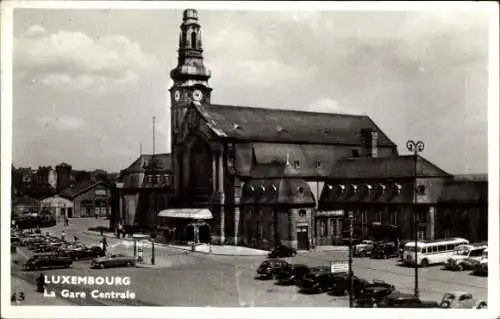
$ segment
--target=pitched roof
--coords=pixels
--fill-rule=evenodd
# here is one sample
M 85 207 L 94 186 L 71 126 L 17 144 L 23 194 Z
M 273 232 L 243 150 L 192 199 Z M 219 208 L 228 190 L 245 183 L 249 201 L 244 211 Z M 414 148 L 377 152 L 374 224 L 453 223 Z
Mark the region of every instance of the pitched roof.
M 101 184 L 109 188 L 110 186 L 106 183 L 104 181 L 100 181 L 93 183 L 92 183 L 88 181 L 84 181 L 63 190 L 58 194 L 59 196 L 69 198 L 73 198 L 78 195 L 94 187 Z
M 153 158 L 153 154 L 142 154 L 126 169 L 122 170 L 122 174 L 127 173 L 132 173 L 145 172 L 147 165 L 151 163 L 151 159 Z M 155 154 L 155 160 L 157 161 L 158 165 L 155 172 L 162 173 L 167 172 L 171 172 L 172 168 L 171 159 L 171 153 L 164 153 L 162 154 Z
M 217 135 L 232 138 L 237 140 L 306 143 L 359 145 L 361 141 L 361 129 L 372 129 L 378 132 L 378 146 L 396 146 L 377 126 L 368 116 L 298 111 L 293 110 L 250 107 L 213 104 L 203 106 L 198 103 L 193 103 L 205 118 L 208 124 Z
M 462 180 L 450 180 L 445 183 L 438 198 L 438 202 L 454 203 L 488 203 L 488 181 Z
M 307 182 L 301 179 L 255 179 L 246 182 L 243 188 L 240 204 L 264 204 L 268 205 L 287 204 L 289 205 L 296 204 L 307 206 L 315 205 L 315 200 Z
M 403 156 L 393 156 L 373 158 L 369 157 L 357 158 L 349 158 L 338 161 L 334 166 L 330 174 L 330 178 L 403 178 L 415 176 L 415 159 L 414 155 L 407 155 Z M 417 168 L 416 172 L 418 177 L 450 177 L 452 176 L 441 169 L 424 158 L 418 155 L 417 158 Z

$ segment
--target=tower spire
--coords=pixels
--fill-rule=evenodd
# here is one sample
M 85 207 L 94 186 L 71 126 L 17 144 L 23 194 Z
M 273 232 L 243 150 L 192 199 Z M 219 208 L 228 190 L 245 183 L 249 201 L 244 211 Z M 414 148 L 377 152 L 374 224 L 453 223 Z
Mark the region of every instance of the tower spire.
M 198 22 L 198 12 L 194 9 L 186 9 L 183 13 L 183 20 L 180 26 L 180 30 L 178 56 L 178 62 L 177 67 L 172 70 L 170 74 L 175 86 L 180 87 L 199 87 L 203 88 L 204 94 L 207 99 L 211 90 L 208 84 L 211 73 L 209 69 L 204 66 L 203 59 L 202 39 L 201 34 L 201 28 Z

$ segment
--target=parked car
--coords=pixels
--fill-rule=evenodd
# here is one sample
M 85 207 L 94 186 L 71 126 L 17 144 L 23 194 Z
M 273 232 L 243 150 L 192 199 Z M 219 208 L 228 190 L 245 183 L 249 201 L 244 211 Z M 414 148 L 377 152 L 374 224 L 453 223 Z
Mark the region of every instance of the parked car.
M 27 260 L 24 266 L 26 270 L 35 270 L 43 268 L 52 268 L 63 267 L 67 268 L 71 267 L 73 261 L 71 258 L 55 253 L 51 252 L 49 253 L 43 253 L 35 254 Z
M 376 303 L 376 307 L 383 308 L 440 308 L 439 303 L 435 301 L 425 301 L 421 300 L 413 294 L 403 293 L 397 291 L 390 294 L 383 298 L 380 302 Z
M 287 266 L 289 265 L 289 263 L 283 260 L 279 259 L 268 259 L 261 263 L 257 270 L 257 274 L 259 278 L 263 278 L 270 279 L 282 269 Z
M 460 271 L 473 269 L 474 265 L 478 262 L 483 258 L 483 252 L 487 249 L 487 245 L 459 245 L 455 250 L 452 255 L 447 261 L 444 268 L 451 270 Z
M 487 304 L 486 301 L 480 300 L 476 300 L 471 293 L 457 291 L 453 292 L 448 292 L 444 294 L 442 299 L 439 305 L 443 308 L 469 309 L 478 309 L 487 308 Z
M 301 264 L 291 264 L 285 266 L 277 271 L 275 275 L 275 278 L 279 284 L 286 285 L 294 284 L 298 284 L 302 280 L 303 276 L 310 272 L 311 270 L 307 265 Z
M 394 257 L 398 257 L 399 254 L 398 249 L 394 243 L 390 242 L 383 242 L 381 243 L 377 243 L 374 248 L 370 256 L 371 258 L 378 259 L 385 259 Z
M 326 292 L 331 290 L 335 282 L 341 280 L 346 274 L 345 272 L 333 273 L 328 269 L 320 269 L 322 270 L 313 271 L 303 276 L 303 278 L 299 284 L 299 291 L 305 293 L 317 293 Z
M 268 255 L 268 258 L 274 258 L 291 257 L 296 256 L 297 252 L 294 248 L 284 245 L 280 244 L 275 246 L 274 246 Z
M 473 273 L 474 275 L 487 276 L 488 276 L 488 259 L 486 258 L 484 259 L 482 259 L 479 263 L 474 266 L 472 274 Z
M 395 286 L 388 283 L 384 281 L 378 280 L 374 280 L 373 282 L 367 285 L 360 290 L 358 295 L 354 296 L 357 298 L 356 303 L 360 306 L 367 306 L 371 307 L 374 303 L 379 302 L 384 298 L 389 295 L 395 291 Z
M 62 254 L 71 258 L 76 261 L 77 260 L 82 259 L 95 258 L 104 257 L 105 255 L 104 251 L 101 247 L 97 246 L 85 247 L 87 246 L 76 246 L 72 247 L 64 247 L 66 248 L 60 250 L 61 254 Z
M 341 276 L 338 280 L 334 281 L 331 288 L 331 293 L 338 296 L 348 294 L 351 292 L 351 287 L 349 275 L 347 272 L 345 275 Z M 365 288 L 371 284 L 366 280 L 353 275 L 352 280 L 352 288 L 354 288 L 352 292 L 354 297 L 360 296 L 361 292 Z
M 371 240 L 363 240 L 358 244 L 354 246 L 353 256 L 356 257 L 365 257 L 370 255 L 373 250 L 374 246 L 374 242 Z
M 124 267 L 128 267 L 135 266 L 136 262 L 135 257 L 122 254 L 115 254 L 107 256 L 100 257 L 93 260 L 91 264 L 91 268 L 99 268 Z

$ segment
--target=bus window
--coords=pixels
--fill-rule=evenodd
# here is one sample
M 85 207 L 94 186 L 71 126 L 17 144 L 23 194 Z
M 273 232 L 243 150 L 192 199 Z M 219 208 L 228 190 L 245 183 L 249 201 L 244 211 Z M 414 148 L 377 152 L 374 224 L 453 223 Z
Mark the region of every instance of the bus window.
M 469 255 L 469 257 L 477 257 L 482 256 L 482 252 L 484 252 L 480 249 L 474 249 L 476 250 L 472 250 Z
M 432 248 L 432 252 L 435 253 L 439 252 L 438 251 L 438 247 L 437 246 L 433 246 Z
M 455 247 L 456 246 L 452 244 L 448 244 L 447 247 L 447 249 L 445 250 L 449 251 L 453 251 Z
M 422 249 L 422 253 L 425 254 L 427 253 L 427 249 L 429 249 L 424 247 Z
M 438 252 L 445 252 L 447 247 L 447 245 L 440 245 L 436 246 L 438 247 Z

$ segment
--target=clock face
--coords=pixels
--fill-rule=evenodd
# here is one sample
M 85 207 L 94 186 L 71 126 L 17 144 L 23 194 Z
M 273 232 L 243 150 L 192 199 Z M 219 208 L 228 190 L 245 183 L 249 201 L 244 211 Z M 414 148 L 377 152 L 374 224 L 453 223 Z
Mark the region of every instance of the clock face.
M 177 89 L 174 94 L 174 98 L 176 102 L 177 100 L 177 103 L 180 99 L 180 93 Z
M 200 101 L 203 97 L 203 93 L 199 90 L 195 90 L 193 93 L 193 99 L 196 101 Z

